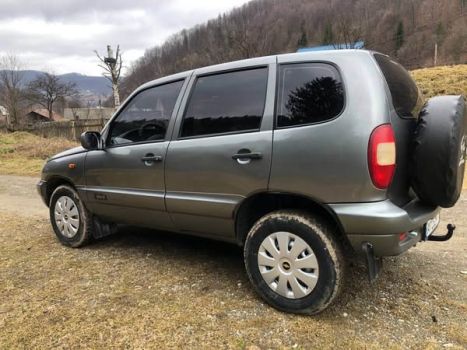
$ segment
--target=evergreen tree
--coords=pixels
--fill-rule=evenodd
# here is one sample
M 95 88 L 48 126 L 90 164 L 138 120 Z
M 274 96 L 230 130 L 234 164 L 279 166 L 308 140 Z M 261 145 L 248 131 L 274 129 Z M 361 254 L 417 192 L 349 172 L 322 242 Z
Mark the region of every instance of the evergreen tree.
M 304 28 L 302 26 L 302 32 L 300 37 L 297 43 L 297 48 L 299 48 L 306 47 L 308 44 L 308 40 L 306 32 Z
M 404 43 L 404 31 L 403 22 L 401 21 L 399 21 L 397 26 L 394 38 L 395 44 L 395 48 L 397 52 L 400 48 L 401 48 Z
M 334 40 L 334 36 L 332 26 L 333 25 L 329 22 L 328 22 L 325 27 L 323 35 L 322 44 L 329 45 L 329 44 L 333 44 Z
M 439 45 L 441 45 L 444 39 L 445 35 L 445 30 L 443 25 L 442 22 L 438 22 L 437 26 L 435 31 L 436 41 Z

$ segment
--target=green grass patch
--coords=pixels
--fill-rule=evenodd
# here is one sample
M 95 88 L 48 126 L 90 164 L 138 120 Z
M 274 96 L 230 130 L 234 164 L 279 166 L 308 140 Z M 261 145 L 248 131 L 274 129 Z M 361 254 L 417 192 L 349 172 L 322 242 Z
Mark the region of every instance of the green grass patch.
M 69 148 L 76 147 L 79 143 L 62 138 L 45 138 L 25 132 L 16 132 L 12 133 L 0 133 L 0 174 L 34 176 L 39 176 L 43 165 L 47 158 L 53 155 Z
M 462 95 L 467 98 L 467 64 L 461 64 L 463 65 L 445 66 L 441 66 L 419 69 L 412 71 L 411 73 L 425 98 L 428 98 L 439 95 Z

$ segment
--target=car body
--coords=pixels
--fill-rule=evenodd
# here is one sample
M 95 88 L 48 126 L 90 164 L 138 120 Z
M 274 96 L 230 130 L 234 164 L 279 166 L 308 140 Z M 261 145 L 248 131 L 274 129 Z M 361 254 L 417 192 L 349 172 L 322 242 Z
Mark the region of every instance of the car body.
M 317 215 L 335 228 L 335 235 L 356 252 L 366 252 L 363 245 L 371 246 L 374 257 L 398 255 L 422 240 L 426 223 L 439 215 L 439 207 L 425 204 L 411 191 L 408 172 L 410 138 L 417 119 L 400 115 L 392 103 L 390 88 L 374 52 L 363 50 L 338 50 L 334 51 L 308 52 L 255 58 L 197 69 L 169 76 L 146 83 L 131 94 L 96 138 L 94 150 L 80 147 L 55 155 L 45 164 L 38 190 L 47 206 L 56 187 L 67 184 L 75 189 L 87 210 L 102 222 L 136 225 L 187 234 L 191 234 L 244 245 L 251 227 L 263 216 L 277 209 L 305 210 Z M 376 187 L 369 168 L 369 143 L 373 132 L 381 125 L 390 125 L 395 135 L 395 167 L 391 183 L 385 188 Z M 280 110 L 294 108 L 290 101 L 293 79 L 298 80 L 308 74 L 313 75 L 316 83 L 293 89 L 298 104 L 307 93 L 316 96 L 321 92 L 319 103 L 327 117 L 307 120 L 305 116 L 290 118 Z M 153 108 L 131 107 L 144 99 L 172 105 L 162 124 L 157 120 L 149 123 L 145 116 L 139 124 L 131 120 L 132 115 Z M 230 119 L 223 107 L 238 111 L 237 121 Z M 139 136 L 152 133 L 156 135 L 140 140 Z M 204 119 L 197 118 L 203 113 L 209 116 Z

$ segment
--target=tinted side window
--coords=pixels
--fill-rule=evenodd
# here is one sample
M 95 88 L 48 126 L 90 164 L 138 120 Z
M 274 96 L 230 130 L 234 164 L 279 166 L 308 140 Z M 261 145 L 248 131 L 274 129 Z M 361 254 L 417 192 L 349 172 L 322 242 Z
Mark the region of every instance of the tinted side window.
M 187 137 L 259 129 L 264 109 L 266 95 L 268 68 L 259 68 L 248 70 L 225 73 L 200 77 L 197 80 L 186 110 L 180 136 Z
M 162 85 L 144 90 L 136 95 L 120 113 L 112 123 L 110 133 L 110 144 L 113 145 L 147 141 L 164 140 L 168 124 L 183 83 L 183 80 L 171 83 Z
M 277 123 L 277 127 L 283 127 L 321 122 L 334 118 L 341 112 L 344 106 L 344 96 L 343 85 L 338 71 L 332 66 L 328 64 L 314 63 L 305 63 L 303 64 L 289 64 L 280 66 L 278 100 Z
M 403 117 L 418 117 L 419 112 L 423 104 L 423 102 L 418 89 L 414 81 L 408 72 L 400 64 L 386 56 L 379 54 L 375 54 L 374 56 L 386 80 L 391 94 L 393 106 L 398 114 Z

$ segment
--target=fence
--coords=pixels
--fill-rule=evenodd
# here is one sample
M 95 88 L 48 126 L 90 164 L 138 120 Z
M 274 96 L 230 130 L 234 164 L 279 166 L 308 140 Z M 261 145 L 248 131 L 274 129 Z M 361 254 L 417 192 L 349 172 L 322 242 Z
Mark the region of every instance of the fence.
M 72 140 L 79 140 L 80 135 L 85 131 L 100 131 L 108 120 L 109 119 L 87 119 L 89 120 L 66 121 L 37 123 L 33 125 L 22 125 L 15 127 L 15 131 L 25 131 L 43 137 L 60 137 Z

